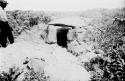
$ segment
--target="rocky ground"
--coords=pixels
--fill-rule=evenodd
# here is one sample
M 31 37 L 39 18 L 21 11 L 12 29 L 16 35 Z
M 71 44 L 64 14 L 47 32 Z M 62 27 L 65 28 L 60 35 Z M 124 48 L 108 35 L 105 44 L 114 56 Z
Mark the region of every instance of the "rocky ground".
M 84 65 L 84 62 L 88 62 L 90 59 L 95 57 L 100 56 L 100 54 L 96 55 L 95 51 L 93 49 L 93 44 L 95 43 L 89 43 L 77 41 L 72 41 L 69 45 L 67 49 L 61 47 L 56 44 L 52 44 L 50 45 L 45 43 L 41 37 L 42 36 L 40 35 L 45 33 L 40 31 L 44 30 L 44 26 L 42 25 L 38 25 L 40 26 L 36 26 L 37 28 L 33 28 L 32 30 L 23 32 L 17 39 L 16 37 L 15 43 L 11 45 L 9 45 L 5 48 L 0 48 L 0 68 L 1 76 L 3 76 L 5 77 L 0 80 L 7 81 L 7 79 L 10 79 L 12 81 L 89 81 L 91 74 L 87 71 L 83 65 Z M 82 35 L 85 35 L 83 31 L 87 29 L 85 28 L 83 28 Z M 41 29 L 38 28 L 40 28 L 41 26 Z

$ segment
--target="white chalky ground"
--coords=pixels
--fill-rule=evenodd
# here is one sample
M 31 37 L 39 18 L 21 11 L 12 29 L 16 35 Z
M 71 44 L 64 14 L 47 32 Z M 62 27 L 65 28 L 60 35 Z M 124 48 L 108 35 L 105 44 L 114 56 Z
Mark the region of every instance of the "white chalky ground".
M 39 45 L 32 42 L 28 42 L 24 41 L 25 42 L 19 42 L 15 43 L 12 45 L 10 45 L 6 48 L 0 48 L 0 70 L 8 71 L 8 68 L 12 67 L 14 65 L 21 67 L 19 68 L 24 68 L 23 63 L 23 62 L 26 57 L 31 58 L 44 58 L 46 64 L 44 69 L 47 75 L 49 75 L 51 77 L 51 81 L 86 81 L 88 80 L 90 76 L 88 72 L 83 68 L 79 65 L 78 64 L 76 57 L 75 57 L 66 51 L 66 49 L 55 45 L 51 45 L 43 44 Z

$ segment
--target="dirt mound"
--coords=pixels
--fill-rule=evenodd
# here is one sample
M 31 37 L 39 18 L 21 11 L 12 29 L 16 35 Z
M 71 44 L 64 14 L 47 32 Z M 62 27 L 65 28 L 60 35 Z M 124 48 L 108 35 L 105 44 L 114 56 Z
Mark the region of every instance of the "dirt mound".
M 88 80 L 90 76 L 88 72 L 82 67 L 81 67 L 77 61 L 77 58 L 72 55 L 73 54 L 68 53 L 66 49 L 64 48 L 62 48 L 56 45 L 50 45 L 44 44 L 40 45 L 36 43 L 31 42 L 27 42 L 23 41 L 25 42 L 19 42 L 15 43 L 12 45 L 10 45 L 6 48 L 0 48 L 0 57 L 2 57 L 0 61 L 0 70 L 8 73 L 11 67 L 12 68 L 14 67 L 12 66 L 19 67 L 20 71 L 18 72 L 22 71 L 20 75 L 19 75 L 17 79 L 18 81 L 22 81 L 22 79 L 25 79 L 20 77 L 24 77 L 24 75 L 27 71 L 28 70 L 34 68 L 32 69 L 36 72 L 41 72 L 43 70 L 46 76 L 50 76 L 50 81 L 86 81 Z M 26 63 L 25 63 L 28 57 L 28 59 L 31 59 Z

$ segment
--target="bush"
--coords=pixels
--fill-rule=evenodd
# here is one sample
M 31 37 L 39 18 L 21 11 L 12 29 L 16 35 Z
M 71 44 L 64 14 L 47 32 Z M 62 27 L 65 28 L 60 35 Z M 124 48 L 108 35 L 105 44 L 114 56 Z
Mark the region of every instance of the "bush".
M 15 81 L 22 72 L 18 67 L 14 66 L 8 69 L 10 70 L 7 72 L 3 72 L 5 71 L 0 72 L 0 81 Z
M 33 28 L 34 25 L 37 25 L 41 23 L 46 24 L 51 21 L 51 16 L 49 16 L 43 13 L 39 12 L 31 11 L 26 11 L 16 10 L 14 11 L 7 11 L 8 20 L 10 25 L 13 30 L 13 35 L 14 33 L 15 38 L 19 36 L 22 32 L 26 30 L 31 30 L 29 29 Z
M 102 16 L 100 16 L 100 19 L 95 19 L 97 20 L 93 22 L 95 23 L 94 25 L 99 31 L 97 30 L 95 33 L 97 34 L 94 34 L 95 40 L 98 44 L 99 45 L 99 49 L 103 50 L 104 52 L 103 56 L 101 57 L 92 58 L 90 61 L 91 62 L 86 62 L 84 65 L 86 69 L 92 73 L 93 77 L 92 76 L 91 81 L 124 81 L 125 73 L 125 49 L 125 43 L 124 45 L 125 39 L 125 27 L 124 23 L 113 23 L 113 21 L 112 19 L 116 17 L 120 18 L 124 18 L 125 16 L 123 11 L 125 10 L 123 9 L 119 9 L 121 10 L 112 10 L 109 12 L 102 12 Z
M 24 73 L 24 77 L 22 81 L 51 81 L 49 79 L 51 78 L 49 76 L 45 76 L 45 74 L 44 73 L 36 72 L 33 70 L 33 68 L 27 72 Z

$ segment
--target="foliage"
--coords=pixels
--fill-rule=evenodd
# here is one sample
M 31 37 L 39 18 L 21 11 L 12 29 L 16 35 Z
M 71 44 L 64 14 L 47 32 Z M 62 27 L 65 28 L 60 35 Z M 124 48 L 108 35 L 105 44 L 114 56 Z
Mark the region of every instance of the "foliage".
M 27 72 L 24 73 L 24 77 L 22 81 L 49 81 L 50 77 L 49 76 L 45 76 L 45 74 L 44 73 L 36 72 L 33 70 L 33 68 Z
M 49 78 L 49 76 L 45 76 L 45 73 L 35 72 L 33 68 L 32 68 L 29 70 L 25 72 L 19 68 L 18 69 L 15 65 L 14 67 L 9 68 L 9 72 L 4 72 L 3 70 L 0 74 L 0 81 L 17 81 L 17 80 L 21 81 L 19 80 L 24 81 L 49 81 L 50 76 Z M 19 77 L 22 73 L 23 75 L 24 76 L 20 78 L 22 78 L 21 80 Z M 18 78 L 19 78 L 19 79 L 18 80 Z
M 125 43 L 124 45 L 125 38 L 124 40 L 125 36 L 125 28 L 124 30 L 125 25 L 123 24 L 119 24 L 119 22 L 114 24 L 112 19 L 116 17 L 121 18 L 125 18 L 125 15 L 122 13 L 124 13 L 124 9 L 120 9 L 122 10 L 116 10 L 116 11 L 114 10 L 106 13 L 106 11 L 104 14 L 104 10 L 102 16 L 101 15 L 101 20 L 97 20 L 97 21 L 95 24 L 98 26 L 101 31 L 101 33 L 100 34 L 98 30 L 97 33 L 99 33 L 98 36 L 94 36 L 96 37 L 95 39 L 99 46 L 99 50 L 100 49 L 104 51 L 104 53 L 102 57 L 97 57 L 90 60 L 90 62 L 86 62 L 85 65 L 86 69 L 92 73 L 93 77 L 90 79 L 93 81 L 124 81 L 125 73 L 125 52 L 124 48 L 125 50 Z M 97 25 L 96 23 L 100 23 L 98 24 Z M 116 13 L 113 13 L 114 12 Z
M 0 81 L 15 81 L 22 72 L 21 71 L 19 68 L 19 67 L 14 66 L 8 69 L 10 70 L 7 72 L 2 71 L 0 74 Z
M 124 77 L 125 77 L 125 45 L 124 42 L 125 42 L 125 25 L 123 24 L 118 25 L 118 23 L 113 23 L 113 18 L 118 17 L 118 18 L 125 18 L 125 8 L 122 9 L 113 9 L 113 10 L 107 10 L 107 9 L 97 9 L 97 10 L 89 10 L 81 13 L 81 17 L 92 18 L 93 20 L 88 25 L 94 27 L 94 29 L 91 30 L 91 29 L 86 31 L 85 35 L 83 36 L 82 40 L 79 41 L 78 39 L 77 41 L 74 42 L 73 41 L 71 45 L 73 45 L 74 44 L 74 47 L 76 46 L 76 47 L 81 48 L 80 50 L 78 50 L 76 48 L 73 48 L 73 50 L 70 48 L 71 53 L 77 56 L 81 54 L 84 54 L 85 53 L 85 50 L 88 52 L 88 51 L 92 51 L 88 49 L 90 47 L 88 46 L 89 44 L 81 44 L 81 46 L 79 46 L 80 44 L 81 43 L 84 42 L 84 43 L 92 42 L 91 44 L 94 43 L 96 44 L 96 46 L 94 46 L 95 48 L 94 49 L 100 49 L 101 50 L 104 51 L 104 54 L 102 54 L 102 57 L 95 57 L 95 58 L 93 58 L 88 62 L 85 63 L 84 66 L 86 68 L 87 71 L 91 72 L 92 75 L 91 81 L 124 81 Z M 20 10 L 16 10 L 16 11 L 8 11 L 8 19 L 9 19 L 10 26 L 12 27 L 13 31 L 15 37 L 19 36 L 22 32 L 26 30 L 31 30 L 33 28 L 34 25 L 38 25 L 40 23 L 46 24 L 51 21 L 51 17 L 42 13 L 33 11 L 20 11 Z M 25 78 L 24 78 L 24 81 L 35 81 L 37 79 L 37 81 L 48 81 L 49 80 L 49 77 L 44 75 L 44 74 L 36 73 L 33 69 L 27 72 L 27 73 L 25 73 Z M 10 69 L 9 73 L 4 73 L 4 72 L 0 74 L 0 81 L 9 81 L 9 80 L 12 80 L 15 70 Z M 45 32 L 43 32 L 43 38 L 46 38 L 44 37 Z M 86 48 L 84 48 L 85 50 L 81 49 L 86 46 Z M 94 30 L 93 32 L 92 30 Z M 72 48 L 73 46 L 71 46 Z M 74 49 L 76 49 L 76 51 Z M 83 47 L 80 47 L 83 46 Z
M 85 65 L 86 69 L 91 72 L 92 72 L 93 76 L 91 79 L 93 80 L 91 81 L 124 81 L 125 73 L 125 61 L 124 56 L 125 58 L 125 52 L 124 54 L 123 50 L 119 50 L 115 51 L 115 50 L 110 53 L 105 54 L 103 57 L 97 57 L 90 60 L 90 62 L 86 62 Z
M 40 12 L 34 11 L 26 11 L 16 10 L 14 11 L 7 11 L 7 14 L 10 26 L 12 27 L 15 38 L 16 37 L 22 33 L 22 31 L 29 30 L 35 25 L 37 25 L 41 23 L 46 24 L 51 21 L 51 17 L 45 14 L 41 11 Z

